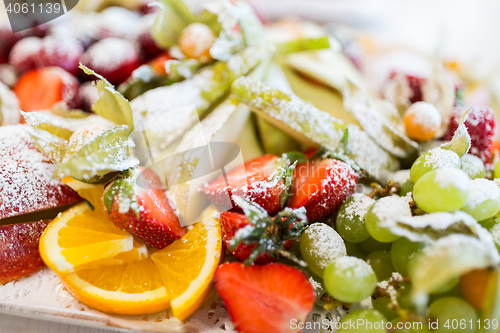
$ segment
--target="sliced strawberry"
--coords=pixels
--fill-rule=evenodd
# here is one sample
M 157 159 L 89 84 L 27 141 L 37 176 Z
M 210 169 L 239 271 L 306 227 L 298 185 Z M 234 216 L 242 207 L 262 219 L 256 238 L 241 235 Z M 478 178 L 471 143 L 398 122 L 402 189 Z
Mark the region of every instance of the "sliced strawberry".
M 493 110 L 488 107 L 472 107 L 468 114 L 464 124 L 466 127 L 471 138 L 471 146 L 469 152 L 470 153 L 482 159 L 486 166 L 491 165 L 491 151 L 495 125 L 495 119 Z M 449 127 L 443 139 L 446 140 L 450 140 L 458 127 L 461 117 L 465 111 L 469 110 L 470 107 L 463 106 L 461 107 L 455 107 L 451 116 Z
M 305 321 L 315 302 L 315 293 L 312 286 L 304 274 L 296 268 L 278 263 L 274 263 L 262 266 L 256 265 L 248 266 L 238 263 L 226 263 L 217 268 L 214 278 L 216 287 L 226 306 L 237 331 L 241 333 L 254 333 L 271 332 L 275 333 L 299 331 L 291 326 L 293 322 L 299 323 Z
M 74 76 L 60 68 L 56 67 L 46 67 L 27 72 L 19 78 L 14 90 L 19 100 L 21 110 L 28 112 L 38 110 L 49 109 L 58 102 L 64 100 L 70 108 L 76 108 L 80 106 L 81 100 L 79 94 L 79 82 Z
M 241 196 L 258 204 L 270 214 L 273 214 L 282 209 L 280 199 L 285 187 L 283 180 L 281 180 L 274 186 L 268 181 L 271 175 L 276 171 L 277 166 L 278 156 L 267 154 L 248 162 L 241 166 L 226 173 L 228 184 L 226 184 L 226 179 L 222 176 L 218 178 L 202 189 L 202 190 L 215 205 L 225 205 L 233 195 Z M 231 204 L 235 207 L 233 200 L 231 198 Z
M 242 243 L 233 251 L 230 250 L 230 243 L 238 230 L 250 224 L 250 222 L 244 214 L 232 211 L 222 212 L 220 217 L 222 232 L 222 236 L 226 247 L 236 259 L 242 262 L 246 260 L 257 246 L 257 244 L 251 244 L 247 245 Z M 277 259 L 264 252 L 260 254 L 254 263 L 262 265 L 268 263 L 276 261 Z M 293 241 L 284 241 L 283 244 L 285 250 L 290 250 L 293 244 Z
M 348 164 L 342 161 L 334 159 L 315 159 L 315 160 L 299 163 L 294 171 L 294 180 L 289 203 L 289 207 L 294 209 L 302 207 L 306 209 L 308 221 L 313 222 L 336 211 L 345 199 L 354 193 L 358 182 L 359 176 Z
M 137 186 L 137 178 L 120 180 L 110 184 L 105 191 L 104 202 L 109 214 L 108 218 L 117 226 L 126 230 L 132 234 L 140 238 L 149 246 L 161 249 L 165 247 L 181 237 L 185 234 L 185 230 L 180 224 L 179 219 L 171 206 L 165 191 L 159 188 L 162 188 L 161 181 L 155 173 L 149 169 L 141 168 L 139 177 L 143 177 L 140 182 L 141 186 Z M 119 200 L 126 198 L 126 203 L 128 210 L 124 213 L 119 210 L 125 204 Z
M 45 265 L 39 255 L 39 238 L 50 221 L 41 221 L 29 223 L 3 226 L 0 226 L 0 285 L 20 278 L 31 274 L 45 267 Z
M 6 218 L 76 203 L 82 200 L 73 190 L 58 179 L 54 179 L 53 175 L 57 168 L 48 157 L 41 153 L 34 145 L 25 125 L 0 126 L 0 218 Z

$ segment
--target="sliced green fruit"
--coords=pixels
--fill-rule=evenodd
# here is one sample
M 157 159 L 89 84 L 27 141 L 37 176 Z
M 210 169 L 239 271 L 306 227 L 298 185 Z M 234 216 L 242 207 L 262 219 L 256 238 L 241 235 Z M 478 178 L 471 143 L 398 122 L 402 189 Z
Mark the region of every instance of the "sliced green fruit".
M 382 181 L 386 180 L 389 172 L 399 168 L 398 160 L 377 145 L 358 126 L 347 124 L 293 95 L 288 95 L 263 83 L 254 81 L 250 78 L 240 77 L 233 85 L 233 92 L 239 101 L 249 106 L 261 116 L 287 133 L 306 146 L 313 147 L 323 146 L 330 150 L 334 151 L 341 145 L 345 130 L 348 129 L 347 155 L 355 161 L 366 172 Z

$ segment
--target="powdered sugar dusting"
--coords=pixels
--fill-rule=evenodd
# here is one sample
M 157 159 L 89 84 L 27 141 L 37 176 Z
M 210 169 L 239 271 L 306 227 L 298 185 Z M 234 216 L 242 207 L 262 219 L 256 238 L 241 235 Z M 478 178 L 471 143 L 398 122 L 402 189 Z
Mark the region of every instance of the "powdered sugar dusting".
M 345 245 L 343 240 L 339 234 L 334 229 L 323 223 L 313 223 L 305 232 L 311 240 L 311 245 L 309 248 L 309 255 L 313 256 L 318 260 L 317 263 L 319 267 L 323 269 L 336 259 L 347 255 Z
M 353 202 L 349 205 L 346 206 L 345 213 L 347 214 L 347 218 L 351 219 L 355 217 L 362 218 L 364 217 L 369 209 L 375 201 L 371 198 L 364 194 L 360 193 L 354 193 L 352 196 Z
M 106 38 L 91 46 L 82 57 L 82 62 L 90 67 L 98 73 L 104 71 L 109 72 L 117 69 L 130 61 L 134 61 L 137 57 L 137 50 L 134 44 L 126 40 L 115 38 Z
M 27 126 L 21 125 L 0 127 L 0 218 L 18 215 L 67 204 L 78 201 L 79 197 L 68 187 L 52 177 L 56 168 L 49 158 L 42 154 L 32 145 L 30 135 L 26 132 Z
M 428 130 L 433 130 L 438 129 L 441 125 L 441 116 L 439 112 L 434 105 L 424 102 L 418 102 L 411 105 L 406 112 L 406 116 L 411 115 L 413 116 L 413 121 L 419 124 L 423 129 Z
M 424 162 L 424 167 L 430 167 L 434 169 L 440 168 L 453 167 L 460 164 L 460 159 L 458 155 L 454 152 L 450 150 L 444 149 L 438 147 L 431 150 L 425 155 Z
M 485 179 L 475 179 L 470 181 L 470 189 L 468 197 L 465 205 L 470 208 L 473 209 L 479 205 L 489 200 L 500 200 L 500 189 L 496 183 L 492 181 Z
M 397 196 L 390 196 L 379 199 L 373 206 L 372 212 L 380 221 L 384 221 L 407 216 L 411 216 L 411 211 L 409 206 L 407 202 L 404 198 Z
M 467 191 L 470 186 L 470 180 L 466 173 L 458 169 L 452 168 L 444 168 L 435 170 L 435 174 L 434 181 L 442 188 L 449 187 L 447 186 L 452 186 L 461 191 Z
M 355 277 L 359 279 L 369 275 L 373 274 L 373 271 L 370 265 L 363 260 L 355 257 L 345 256 L 335 260 L 335 267 L 344 271 L 346 277 L 351 278 Z

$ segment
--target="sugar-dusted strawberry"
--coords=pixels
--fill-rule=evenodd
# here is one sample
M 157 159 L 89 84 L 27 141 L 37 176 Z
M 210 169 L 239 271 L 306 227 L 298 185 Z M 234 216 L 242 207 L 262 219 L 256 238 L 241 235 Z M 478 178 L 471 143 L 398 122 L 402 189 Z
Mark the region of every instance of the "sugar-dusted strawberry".
M 306 214 L 309 221 L 315 221 L 332 213 L 337 210 L 345 199 L 355 192 L 359 177 L 358 173 L 354 170 L 345 162 L 336 159 L 324 158 L 316 158 L 316 159 L 298 164 L 294 171 L 294 179 L 289 203 L 289 207 L 295 209 L 303 206 L 307 212 Z
M 185 229 L 180 225 L 180 221 L 173 209 L 157 175 L 152 170 L 144 168 L 137 168 L 128 171 L 126 176 L 113 182 L 106 188 L 103 199 L 104 205 L 108 212 L 108 218 L 117 226 L 126 230 L 137 237 L 140 238 L 149 246 L 161 249 L 180 238 L 185 234 Z
M 79 71 L 79 65 L 80 59 L 84 51 L 83 47 L 77 39 L 66 37 L 47 36 L 42 41 L 39 55 L 42 66 L 46 67 L 57 66 L 76 76 Z
M 257 265 L 248 266 L 238 263 L 226 263 L 218 267 L 214 276 L 216 288 L 224 302 L 237 331 L 241 333 L 254 333 L 271 332 L 275 333 L 301 331 L 292 327 L 298 327 L 300 323 L 304 323 L 309 313 L 312 309 L 316 298 L 314 289 L 304 274 L 296 268 L 278 263 L 274 263 L 261 266 Z
M 22 224 L 9 225 L 5 226 L 0 226 L 0 285 L 10 282 L 33 273 L 45 267 L 45 265 L 40 257 L 38 248 L 39 242 L 39 238 L 50 221 L 41 221 Z
M 69 187 L 53 177 L 53 175 L 57 168 L 48 157 L 41 153 L 32 143 L 31 137 L 27 131 L 28 127 L 24 125 L 0 126 L 0 219 L 68 205 L 81 201 L 80 197 Z
M 231 243 L 237 231 L 251 224 L 248 218 L 244 214 L 233 211 L 228 211 L 221 213 L 220 219 L 221 223 L 223 241 L 226 247 L 236 259 L 242 262 L 248 259 L 257 246 L 257 244 L 251 244 L 247 245 L 243 243 L 239 244 L 234 250 L 231 250 Z M 253 263 L 258 264 L 264 264 L 276 261 L 276 259 L 265 252 L 262 252 Z M 293 243 L 290 239 L 285 241 L 281 242 L 285 250 L 290 250 Z
M 139 53 L 136 46 L 131 42 L 127 40 L 116 38 L 106 38 L 92 45 L 83 55 L 81 59 L 81 62 L 99 74 L 103 76 L 111 83 L 116 85 L 127 79 L 137 67 L 141 65 Z
M 81 101 L 79 94 L 79 82 L 73 75 L 58 67 L 46 67 L 37 69 L 24 73 L 19 79 L 14 89 L 20 103 L 20 109 L 27 112 L 45 109 L 49 109 L 55 104 L 60 101 L 65 101 L 70 108 L 79 108 Z
M 467 118 L 464 124 L 466 127 L 471 138 L 471 146 L 468 152 L 481 158 L 486 165 L 491 165 L 491 150 L 494 133 L 495 123 L 494 113 L 492 109 L 488 107 L 472 107 L 467 116 Z M 471 108 L 467 106 L 463 106 L 459 107 L 455 107 L 451 116 L 448 129 L 443 139 L 446 140 L 450 140 L 458 127 L 460 119 L 464 112 Z
M 284 174 L 288 169 L 289 162 L 274 155 L 267 154 L 250 161 L 241 166 L 236 168 L 227 173 L 226 177 L 222 176 L 218 178 L 203 188 L 202 190 L 214 204 L 224 206 L 233 195 L 244 197 L 256 203 L 266 210 L 269 214 L 273 214 L 281 210 L 284 204 L 283 196 L 288 192 Z M 234 208 L 235 206 L 234 201 L 230 200 Z
M 37 37 L 28 37 L 22 39 L 14 45 L 10 53 L 9 58 L 9 62 L 19 73 L 23 73 L 27 71 L 32 70 L 39 66 L 40 60 L 39 54 L 42 46 L 42 39 Z

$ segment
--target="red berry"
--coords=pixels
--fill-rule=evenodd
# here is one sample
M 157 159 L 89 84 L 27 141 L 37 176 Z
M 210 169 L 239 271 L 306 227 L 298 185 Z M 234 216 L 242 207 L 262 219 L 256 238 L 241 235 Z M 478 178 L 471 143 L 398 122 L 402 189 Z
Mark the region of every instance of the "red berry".
M 106 38 L 92 45 L 83 55 L 81 59 L 82 63 L 107 79 L 111 83 L 116 85 L 126 80 L 141 63 L 138 51 L 134 44 L 126 40 L 115 38 Z
M 147 15 L 147 14 L 151 14 L 156 13 L 160 10 L 160 7 L 156 5 L 152 5 L 157 1 L 151 0 L 140 0 L 139 10 L 143 13 Z
M 390 75 L 389 80 L 394 81 L 398 84 L 404 85 L 407 89 L 402 91 L 407 91 L 407 97 L 410 103 L 415 103 L 419 101 L 423 101 L 423 87 L 427 80 L 426 78 L 420 76 L 412 75 L 412 74 L 393 71 Z
M 336 211 L 345 199 L 354 193 L 358 182 L 359 176 L 349 165 L 342 161 L 333 159 L 317 159 L 298 164 L 294 171 L 294 180 L 289 203 L 289 207 L 294 209 L 304 207 L 309 221 L 313 222 Z
M 181 237 L 185 234 L 185 230 L 180 224 L 179 219 L 171 206 L 165 190 L 162 190 L 161 182 L 157 175 L 149 169 L 143 168 L 139 177 L 145 177 L 141 183 L 147 185 L 147 188 L 140 187 L 135 184 L 134 191 L 139 208 L 139 216 L 137 216 L 135 211 L 131 208 L 125 213 L 119 212 L 118 192 L 115 196 L 108 217 L 115 225 L 126 230 L 137 237 L 140 238 L 149 246 L 161 249 L 165 247 Z M 105 192 L 107 192 L 113 183 L 108 186 Z
M 491 108 L 483 106 L 484 107 L 473 107 L 469 113 L 465 122 L 465 125 L 471 138 L 471 147 L 468 152 L 482 159 L 486 166 L 491 164 L 491 150 L 494 133 L 495 123 L 494 113 Z M 443 139 L 446 140 L 451 140 L 452 137 L 458 126 L 461 116 L 471 107 L 460 106 L 462 107 L 455 107 L 452 113 L 449 126 L 446 134 Z
M 246 260 L 250 255 L 252 251 L 256 248 L 257 244 L 253 244 L 249 245 L 241 244 L 233 251 L 230 250 L 230 243 L 238 230 L 250 224 L 250 222 L 244 214 L 232 211 L 227 211 L 222 213 L 220 218 L 221 224 L 223 241 L 226 247 L 236 259 L 242 262 Z M 277 260 L 266 253 L 261 253 L 254 263 L 257 264 L 264 264 L 276 261 Z M 289 250 L 294 242 L 292 241 L 284 241 L 283 243 L 285 250 Z
M 94 103 L 96 102 L 99 97 L 99 93 L 93 83 L 94 82 L 84 82 L 80 87 L 79 93 L 81 97 L 82 101 L 82 109 L 90 112 Z
M 46 67 L 55 66 L 60 67 L 75 76 L 79 71 L 79 62 L 84 50 L 82 46 L 76 39 L 65 37 L 60 37 L 48 36 L 43 39 L 40 52 L 40 60 L 42 65 Z
M 14 89 L 19 101 L 21 110 L 28 112 L 46 109 L 50 109 L 55 104 L 60 101 L 65 101 L 70 108 L 79 108 L 81 101 L 79 94 L 79 82 L 74 76 L 58 67 L 45 67 L 26 72 L 19 79 Z
M 154 22 L 156 18 L 156 14 L 149 14 L 142 17 L 139 29 L 138 40 L 141 46 L 141 49 L 144 53 L 147 59 L 153 58 L 162 52 L 162 51 L 158 46 L 154 40 L 152 36 L 152 29 Z
M 35 37 L 28 37 L 22 39 L 14 45 L 10 53 L 9 57 L 9 61 L 19 73 L 23 73 L 27 71 L 32 70 L 39 66 L 40 62 L 40 52 L 42 45 L 42 39 Z
M 50 221 L 41 221 L 22 224 L 0 226 L 0 285 L 34 273 L 39 270 L 46 267 L 39 255 L 39 238 Z
M 282 180 L 278 182 L 275 186 L 269 186 L 268 178 L 276 171 L 277 156 L 267 154 L 248 162 L 241 166 L 227 173 L 228 184 L 226 184 L 226 180 L 223 175 L 206 186 L 202 190 L 214 204 L 222 206 L 227 205 L 232 195 L 242 196 L 258 204 L 270 214 L 273 214 L 282 209 L 280 202 L 281 195 L 286 188 Z M 231 202 L 234 208 L 236 206 L 231 198 Z
M 303 273 L 296 268 L 278 263 L 274 263 L 262 266 L 258 265 L 246 266 L 239 263 L 226 263 L 218 267 L 214 276 L 216 288 L 224 302 L 237 331 L 241 333 L 254 333 L 271 332 L 275 333 L 292 332 L 292 323 L 304 323 L 315 302 L 315 293 L 311 284 Z
M 139 24 L 140 16 L 139 14 L 122 7 L 113 6 L 105 9 L 102 12 L 98 13 L 98 17 L 96 21 L 98 33 L 98 39 L 102 39 L 111 37 L 135 39 L 137 32 L 137 28 Z

